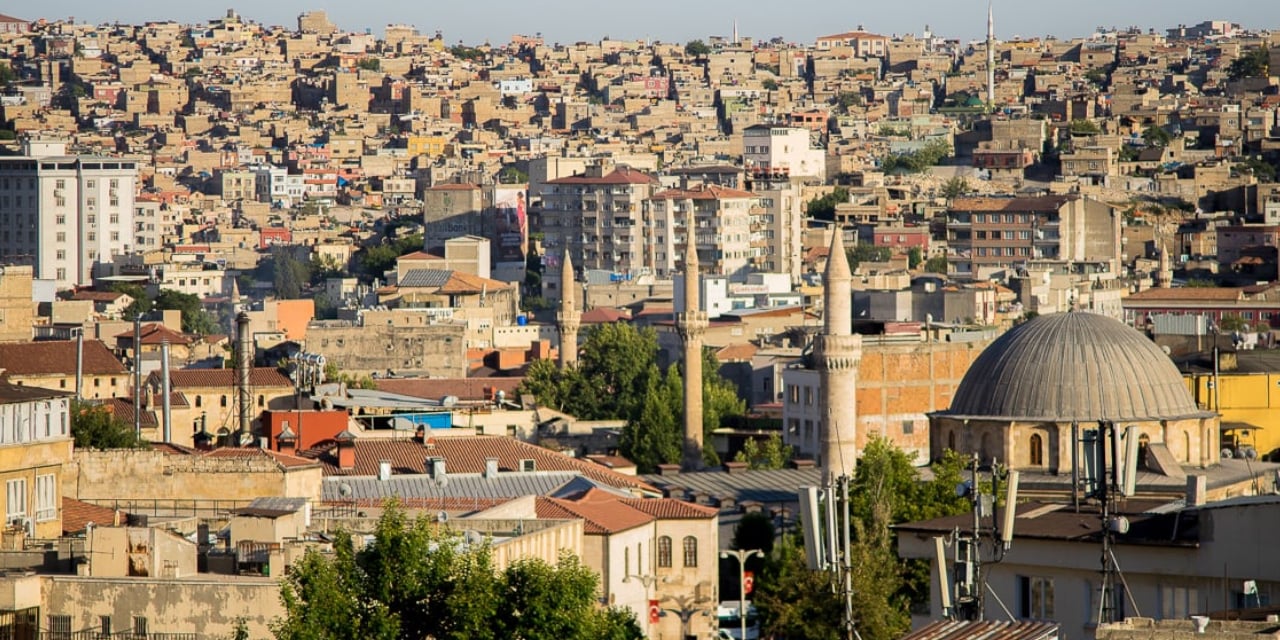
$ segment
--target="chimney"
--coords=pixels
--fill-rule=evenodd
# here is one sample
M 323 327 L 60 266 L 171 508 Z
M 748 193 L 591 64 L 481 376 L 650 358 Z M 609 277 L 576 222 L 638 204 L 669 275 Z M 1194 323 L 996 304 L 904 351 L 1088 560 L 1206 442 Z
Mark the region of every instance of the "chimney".
M 497 477 L 499 470 L 499 462 L 497 458 L 486 458 L 485 463 L 484 477 L 491 479 Z
M 385 482 L 390 480 L 392 473 L 392 465 L 390 460 L 379 460 L 378 477 L 379 481 Z
M 1192 475 L 1187 478 L 1185 506 L 1192 507 L 1203 506 L 1207 500 L 1207 480 L 1205 475 Z
M 278 452 L 290 455 L 296 455 L 297 447 L 297 438 L 287 421 L 283 421 L 281 433 L 276 438 L 277 448 Z
M 679 475 L 681 467 L 677 464 L 659 464 L 657 466 L 659 475 L 664 476 L 674 476 Z
M 338 465 L 339 469 L 346 471 L 353 470 L 355 466 L 355 457 L 354 444 L 357 437 L 348 430 L 344 430 L 336 436 Z
M 427 458 L 425 466 L 427 474 L 434 480 L 439 480 L 445 478 L 447 473 L 445 459 L 438 457 Z

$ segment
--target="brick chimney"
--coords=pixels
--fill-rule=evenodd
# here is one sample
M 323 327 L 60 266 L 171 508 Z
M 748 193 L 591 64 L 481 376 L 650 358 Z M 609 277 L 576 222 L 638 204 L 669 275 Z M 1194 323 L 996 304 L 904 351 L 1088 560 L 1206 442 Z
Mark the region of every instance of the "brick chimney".
M 339 469 L 344 470 L 352 470 L 355 466 L 355 455 L 354 446 L 356 439 L 356 435 L 345 429 L 334 438 L 337 443 L 337 456 Z
M 281 433 L 276 438 L 277 450 L 281 453 L 292 455 L 296 455 L 297 451 L 297 436 L 290 427 L 288 421 L 283 421 Z

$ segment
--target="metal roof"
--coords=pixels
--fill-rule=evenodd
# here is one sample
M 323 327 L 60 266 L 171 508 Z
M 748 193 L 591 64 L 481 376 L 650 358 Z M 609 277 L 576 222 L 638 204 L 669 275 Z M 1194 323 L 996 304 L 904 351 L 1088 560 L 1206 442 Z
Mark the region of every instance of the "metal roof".
M 903 640 L 1053 640 L 1059 637 L 1059 624 L 1052 622 L 1030 621 L 955 621 L 945 620 L 934 622 L 903 637 Z
M 411 269 L 397 282 L 398 286 L 408 288 L 431 288 L 440 287 L 446 284 L 452 275 L 453 272 L 449 270 L 433 269 Z
M 968 418 L 1096 421 L 1101 420 L 1150 420 L 1211 416 L 1197 406 L 1175 365 L 1153 342 L 1136 330 L 1110 318 L 1085 311 L 1042 315 L 1010 330 L 986 348 L 969 369 L 956 392 L 950 408 L 939 415 Z
M 683 472 L 676 475 L 648 475 L 641 477 L 644 481 L 663 489 L 678 487 L 691 491 L 703 492 L 717 498 L 731 497 L 739 502 L 751 500 L 766 503 L 795 502 L 800 488 L 806 486 L 817 486 L 821 484 L 821 469 L 814 468 L 772 470 L 749 470 L 727 473 L 722 470 L 695 472 Z M 679 498 L 684 497 L 673 493 L 671 497 Z
M 395 497 L 407 498 L 513 498 L 530 495 L 549 495 L 572 483 L 577 487 L 598 486 L 592 481 L 573 471 L 551 471 L 547 472 L 502 472 L 488 479 L 481 474 L 448 474 L 442 483 L 426 474 L 396 474 L 384 481 L 372 476 L 331 476 L 324 479 L 321 499 L 328 501 L 383 499 Z

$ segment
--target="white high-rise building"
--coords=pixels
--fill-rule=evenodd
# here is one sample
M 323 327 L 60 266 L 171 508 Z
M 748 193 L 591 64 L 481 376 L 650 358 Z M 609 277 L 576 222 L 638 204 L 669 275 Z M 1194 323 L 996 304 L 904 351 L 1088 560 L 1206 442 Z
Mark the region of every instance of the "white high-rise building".
M 36 279 L 53 280 L 59 290 L 91 283 L 94 266 L 99 263 L 110 263 L 113 256 L 127 254 L 136 250 L 134 220 L 135 198 L 138 170 L 136 160 L 95 156 L 68 156 L 62 144 L 36 143 L 25 145 L 27 155 L 0 159 L 0 262 L 33 265 Z

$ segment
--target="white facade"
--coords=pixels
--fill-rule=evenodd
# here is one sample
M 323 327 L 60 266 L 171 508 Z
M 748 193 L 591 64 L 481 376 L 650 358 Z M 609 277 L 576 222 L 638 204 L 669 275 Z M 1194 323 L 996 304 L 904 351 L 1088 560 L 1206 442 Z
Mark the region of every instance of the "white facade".
M 94 265 L 111 262 L 114 256 L 136 252 L 134 213 L 138 170 L 136 161 L 118 158 L 55 155 L 14 157 L 0 160 L 0 261 L 33 264 L 36 279 L 53 280 L 59 290 L 91 283 Z
M 827 174 L 824 150 L 811 148 L 809 129 L 761 125 L 746 128 L 743 132 L 744 161 L 748 171 L 753 175 L 777 177 L 803 177 L 824 180 Z
M 288 206 L 303 199 L 305 190 L 304 177 L 300 174 L 289 174 L 286 168 L 269 165 L 265 166 L 255 166 L 251 170 L 255 178 L 255 197 L 258 202 L 281 203 Z

